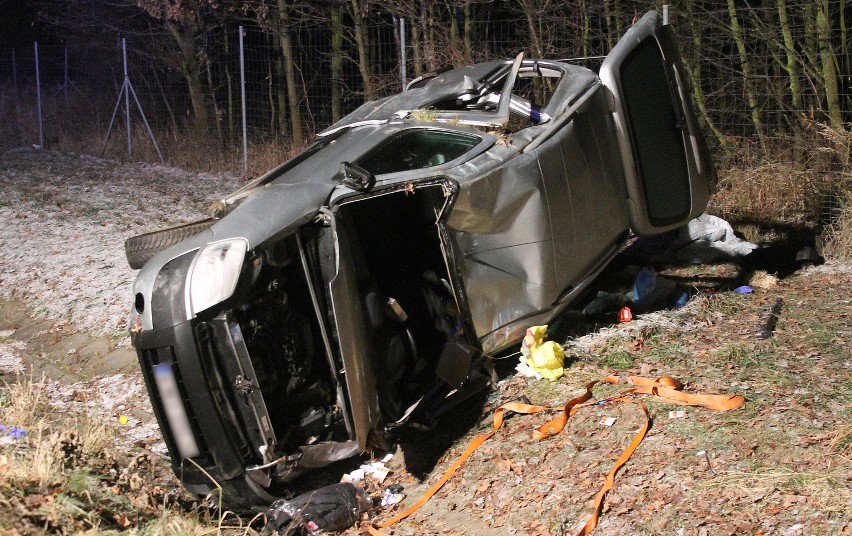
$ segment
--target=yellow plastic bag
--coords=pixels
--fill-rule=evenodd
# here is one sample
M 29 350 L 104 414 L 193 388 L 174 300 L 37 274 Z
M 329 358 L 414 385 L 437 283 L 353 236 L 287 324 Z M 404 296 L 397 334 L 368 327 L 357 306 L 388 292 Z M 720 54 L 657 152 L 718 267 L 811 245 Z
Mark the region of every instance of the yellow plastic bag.
M 563 376 L 564 351 L 561 345 L 552 341 L 545 341 L 547 326 L 535 326 L 528 328 L 521 347 L 522 356 L 520 360 L 535 376 L 554 381 Z

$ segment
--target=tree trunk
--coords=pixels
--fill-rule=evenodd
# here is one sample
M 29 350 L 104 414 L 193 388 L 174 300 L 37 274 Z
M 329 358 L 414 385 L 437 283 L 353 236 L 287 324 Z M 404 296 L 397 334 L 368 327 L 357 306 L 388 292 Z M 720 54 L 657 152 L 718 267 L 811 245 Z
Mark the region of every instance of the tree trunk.
M 343 59 L 343 52 L 342 48 L 343 38 L 342 7 L 332 7 L 331 16 L 331 25 L 332 29 L 331 44 L 332 49 L 331 56 L 331 82 L 332 86 L 331 91 L 331 109 L 332 123 L 337 122 L 342 116 L 342 91 L 343 75 L 342 71 Z
M 693 53 L 691 62 L 687 61 L 685 57 L 683 59 L 686 69 L 689 74 L 695 100 L 705 122 L 723 148 L 727 148 L 726 138 L 718 128 L 708 113 L 701 83 L 701 50 L 702 46 L 701 33 L 701 26 L 696 23 L 693 7 L 693 0 L 688 0 L 686 3 L 686 15 L 689 29 L 692 35 Z
M 277 129 L 272 131 L 282 136 L 287 134 L 288 129 L 287 121 L 288 117 L 287 108 L 288 107 L 286 85 L 287 78 L 286 74 L 285 63 L 282 55 L 276 55 L 275 64 L 275 75 L 274 80 L 277 109 Z
M 743 76 L 743 81 L 753 124 L 755 128 L 761 147 L 765 154 L 767 150 L 764 129 L 754 91 L 751 85 L 751 68 L 748 59 L 746 47 L 742 36 L 736 11 L 735 0 L 728 0 L 728 9 L 730 20 L 730 29 L 736 44 Z
M 607 50 L 608 51 L 612 49 L 614 45 L 613 34 L 613 27 L 612 12 L 610 6 L 610 0 L 603 0 L 603 4 L 604 14 Z
M 193 114 L 193 126 L 196 133 L 209 133 L 209 120 L 204 95 L 204 90 L 201 73 L 202 67 L 195 46 L 195 32 L 191 25 L 184 26 L 183 31 L 172 22 L 168 22 L 166 26 L 179 48 L 181 55 L 180 68 L 187 83 Z
M 843 123 L 836 69 L 836 61 L 834 52 L 831 42 L 831 25 L 829 0 L 822 0 L 816 5 L 817 15 L 817 29 L 820 46 L 820 56 L 824 89 L 831 127 L 841 128 Z
M 179 131 L 174 112 L 172 107 L 170 104 L 162 83 L 158 75 L 156 69 L 151 69 L 156 83 L 169 117 L 172 128 L 172 135 L 177 137 Z
M 524 13 L 530 35 L 532 53 L 534 58 L 543 58 L 542 48 L 542 44 L 539 32 L 536 26 L 536 21 L 539 17 L 531 0 L 522 0 L 519 2 Z
M 368 0 L 351 0 L 354 24 L 355 26 L 354 30 L 356 43 L 358 54 L 358 66 L 362 81 L 364 90 L 365 100 L 374 100 L 376 96 L 370 75 L 368 35 L 364 23 L 364 13 L 362 10 Z
M 415 78 L 423 75 L 422 43 L 421 36 L 421 28 L 419 20 L 420 18 L 416 16 L 413 16 L 410 22 L 411 34 L 412 41 L 411 45 L 412 53 L 412 58 Z
M 279 24 L 278 35 L 285 64 L 285 72 L 292 133 L 291 143 L 295 147 L 301 146 L 304 142 L 304 138 L 295 73 L 295 61 L 293 53 L 292 40 L 290 33 L 290 23 L 289 8 L 285 0 L 277 0 L 279 11 Z
M 276 125 L 277 119 L 277 113 L 276 93 L 275 89 L 276 73 L 277 64 L 281 61 L 271 55 L 266 58 L 266 68 L 267 72 L 266 79 L 267 86 L 266 91 L 266 95 L 269 105 L 269 133 L 274 137 L 277 133 Z M 267 46 L 274 38 L 267 34 Z
M 616 36 L 616 40 L 620 39 L 624 32 L 623 23 L 624 17 L 621 11 L 621 0 L 614 0 L 615 14 Z
M 848 104 L 852 104 L 852 95 L 849 91 L 850 87 L 849 82 L 852 81 L 852 75 L 848 74 L 852 71 L 852 62 L 850 62 L 850 57 L 849 48 L 847 48 L 847 30 L 846 13 L 845 9 L 846 5 L 846 0 L 840 0 L 839 5 L 840 18 L 839 20 L 841 36 L 840 37 L 840 54 L 841 58 L 840 73 L 846 73 L 847 84 L 845 94 L 846 94 L 847 110 L 851 108 Z
M 206 60 L 206 70 L 208 86 L 210 91 L 210 96 L 214 114 L 214 123 L 220 147 L 223 144 L 224 140 L 221 127 L 221 117 L 217 102 L 216 89 L 213 80 L 211 60 L 210 60 L 209 55 Z
M 224 66 L 227 92 L 227 109 L 228 135 L 229 143 L 233 142 L 235 135 L 235 119 L 236 113 L 235 109 L 233 85 L 233 77 L 231 71 L 231 61 L 226 61 Z M 230 59 L 230 41 L 229 37 L 230 29 L 225 25 L 226 30 L 224 34 L 224 49 L 225 57 Z
M 789 22 L 786 4 L 786 0 L 777 0 L 777 6 L 786 56 L 786 63 L 784 67 L 790 80 L 789 84 L 791 95 L 791 102 L 792 108 L 796 111 L 802 111 L 802 106 L 801 89 L 793 38 Z
M 473 62 L 472 43 L 472 30 L 471 9 L 470 0 L 466 0 L 464 4 L 463 14 L 464 16 L 464 22 L 463 26 L 464 36 L 463 38 L 464 42 L 464 59 L 466 64 Z
M 581 5 L 582 26 L 581 43 L 582 56 L 587 58 L 590 54 L 589 44 L 590 34 L 590 28 L 591 22 L 587 4 L 585 0 L 581 0 Z
M 455 6 L 450 5 L 449 8 L 451 18 L 450 25 L 449 47 L 452 60 L 455 60 L 459 57 L 464 53 L 460 50 L 459 41 L 459 28 L 457 19 Z M 454 65 L 455 61 L 453 61 Z
M 421 14 L 421 23 L 424 58 L 429 72 L 435 72 L 438 68 L 435 53 L 435 49 L 431 2 L 427 4 L 426 0 L 420 0 Z

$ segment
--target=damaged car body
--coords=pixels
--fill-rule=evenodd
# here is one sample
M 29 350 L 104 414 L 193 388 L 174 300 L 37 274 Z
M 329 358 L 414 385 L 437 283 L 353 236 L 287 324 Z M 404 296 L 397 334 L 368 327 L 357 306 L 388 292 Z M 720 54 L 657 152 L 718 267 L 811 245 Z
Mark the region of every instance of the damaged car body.
M 432 426 L 437 415 L 491 383 L 487 357 L 520 340 L 527 325 L 548 323 L 573 301 L 624 245 L 630 234 L 657 234 L 681 226 L 703 212 L 715 183 L 715 173 L 693 112 L 672 31 L 651 11 L 626 33 L 597 72 L 564 62 L 518 58 L 482 63 L 415 80 L 400 94 L 365 104 L 321 134 L 312 146 L 224 201 L 224 214 L 210 227 L 153 256 L 140 271 L 135 284 L 133 344 L 177 475 L 189 490 L 202 496 L 221 486 L 227 504 L 237 508 L 269 503 L 298 476 L 369 450 L 386 448 L 402 426 Z

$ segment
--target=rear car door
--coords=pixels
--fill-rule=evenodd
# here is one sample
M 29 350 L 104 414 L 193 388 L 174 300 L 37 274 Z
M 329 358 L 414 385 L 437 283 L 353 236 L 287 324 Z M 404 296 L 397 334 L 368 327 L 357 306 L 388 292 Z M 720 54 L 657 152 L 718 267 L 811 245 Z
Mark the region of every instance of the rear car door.
M 674 34 L 670 26 L 663 24 L 659 14 L 653 11 L 648 13 L 627 32 L 606 58 L 600 70 L 600 78 L 612 95 L 612 114 L 617 133 L 620 157 L 624 171 L 633 232 L 641 235 L 657 234 L 683 225 L 703 212 L 715 185 L 715 172 L 705 141 L 697 123 Z

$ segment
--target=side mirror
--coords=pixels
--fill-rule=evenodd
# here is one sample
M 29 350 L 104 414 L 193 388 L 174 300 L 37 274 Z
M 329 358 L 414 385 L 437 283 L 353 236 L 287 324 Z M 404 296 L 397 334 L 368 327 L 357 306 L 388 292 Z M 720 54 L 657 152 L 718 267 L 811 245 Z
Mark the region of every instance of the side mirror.
M 340 183 L 360 192 L 366 192 L 372 189 L 376 181 L 375 176 L 367 170 L 360 166 L 349 162 L 341 162 L 341 174 Z

